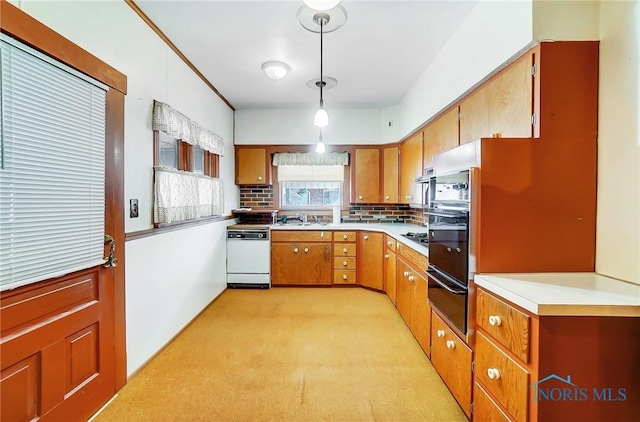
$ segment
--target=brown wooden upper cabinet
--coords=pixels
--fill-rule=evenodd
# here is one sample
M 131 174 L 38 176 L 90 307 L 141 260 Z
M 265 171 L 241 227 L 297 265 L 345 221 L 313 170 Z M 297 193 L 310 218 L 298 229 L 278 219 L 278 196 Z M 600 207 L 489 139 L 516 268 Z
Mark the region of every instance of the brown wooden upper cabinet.
M 432 166 L 434 156 L 458 146 L 458 106 L 452 108 L 434 121 L 427 125 L 424 131 L 423 160 L 425 168 Z
M 400 145 L 400 199 L 399 203 L 421 203 L 422 201 L 420 185 L 415 182 L 416 177 L 423 175 L 423 132 L 419 131 Z
M 383 178 L 382 203 L 398 203 L 399 199 L 399 149 L 396 145 L 392 147 L 387 147 L 383 148 Z
M 460 104 L 460 145 L 482 138 L 495 137 L 517 137 L 528 138 L 533 136 L 532 116 L 533 112 L 533 54 L 528 53 L 467 96 Z
M 357 148 L 354 153 L 353 176 L 354 180 L 351 192 L 351 203 L 380 203 L 380 170 L 381 164 L 379 148 Z
M 267 153 L 265 148 L 236 148 L 236 184 L 241 185 L 249 184 L 262 185 L 271 185 L 271 180 Z

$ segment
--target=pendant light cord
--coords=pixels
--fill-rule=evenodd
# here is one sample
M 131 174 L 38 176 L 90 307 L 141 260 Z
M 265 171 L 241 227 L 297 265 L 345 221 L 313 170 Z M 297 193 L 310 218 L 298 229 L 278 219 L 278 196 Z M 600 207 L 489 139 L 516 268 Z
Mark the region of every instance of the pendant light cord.
M 322 18 L 320 20 L 321 33 L 320 31 L 321 37 L 320 48 L 321 58 L 320 69 L 321 73 L 320 80 L 320 107 L 323 107 L 323 84 L 324 86 L 323 77 L 323 27 L 325 20 L 326 19 Z

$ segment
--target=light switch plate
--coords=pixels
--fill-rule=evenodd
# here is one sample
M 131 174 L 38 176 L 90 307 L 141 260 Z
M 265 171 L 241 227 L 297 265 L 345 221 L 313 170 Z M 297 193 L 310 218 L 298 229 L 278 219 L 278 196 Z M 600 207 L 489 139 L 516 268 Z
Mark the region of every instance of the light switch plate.
M 130 199 L 130 218 L 135 218 L 139 217 L 139 210 L 138 203 L 138 199 Z

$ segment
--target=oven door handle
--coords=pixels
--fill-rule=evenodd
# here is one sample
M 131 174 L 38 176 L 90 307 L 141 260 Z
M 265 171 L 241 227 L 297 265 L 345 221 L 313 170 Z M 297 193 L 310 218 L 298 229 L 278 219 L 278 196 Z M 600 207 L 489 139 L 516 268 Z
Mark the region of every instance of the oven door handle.
M 434 270 L 424 270 L 427 276 L 443 288 L 453 294 L 460 295 L 464 295 L 468 292 L 464 289 L 454 289 L 452 288 L 443 281 L 439 279 L 433 275 L 437 272 Z
M 425 211 L 425 214 L 435 216 L 452 218 L 461 217 L 465 215 L 462 213 L 444 213 L 429 211 Z

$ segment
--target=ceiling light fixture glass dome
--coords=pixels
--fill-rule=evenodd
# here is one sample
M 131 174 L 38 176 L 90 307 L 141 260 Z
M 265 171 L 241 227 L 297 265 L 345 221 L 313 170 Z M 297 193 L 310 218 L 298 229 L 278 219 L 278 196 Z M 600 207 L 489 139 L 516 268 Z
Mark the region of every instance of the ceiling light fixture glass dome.
M 262 64 L 262 68 L 267 77 L 274 80 L 279 80 L 283 78 L 287 75 L 291 68 L 285 63 L 277 61 L 269 61 Z
M 340 0 L 303 0 L 306 6 L 314 10 L 323 11 L 331 9 L 337 6 L 340 2 Z

